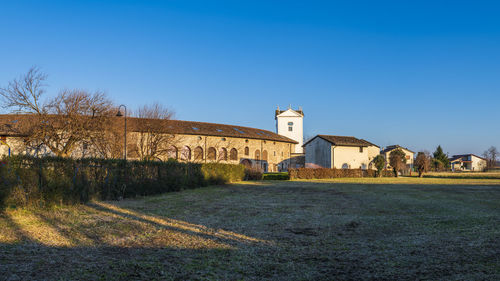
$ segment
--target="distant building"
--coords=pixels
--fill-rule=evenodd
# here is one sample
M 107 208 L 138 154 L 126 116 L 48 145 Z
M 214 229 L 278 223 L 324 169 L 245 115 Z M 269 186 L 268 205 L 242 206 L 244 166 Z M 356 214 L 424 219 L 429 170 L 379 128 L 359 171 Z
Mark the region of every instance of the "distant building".
M 374 157 L 380 154 L 380 147 L 365 140 L 356 138 L 351 136 L 343 136 L 317 135 L 305 143 L 304 146 L 306 153 L 305 157 L 306 167 L 318 167 L 344 169 L 373 169 L 371 163 Z
M 461 155 L 455 155 L 450 159 L 450 163 L 452 171 L 484 171 L 487 167 L 487 160 L 483 158 L 473 154 L 465 154 Z
M 392 168 L 389 163 L 389 161 L 390 153 L 396 149 L 401 149 L 405 154 L 407 169 L 408 170 L 409 170 L 413 169 L 414 165 L 414 156 L 415 152 L 412 151 L 407 148 L 397 145 L 390 145 L 381 151 L 381 153 L 385 158 L 387 163 L 386 165 L 386 169 L 392 169 Z

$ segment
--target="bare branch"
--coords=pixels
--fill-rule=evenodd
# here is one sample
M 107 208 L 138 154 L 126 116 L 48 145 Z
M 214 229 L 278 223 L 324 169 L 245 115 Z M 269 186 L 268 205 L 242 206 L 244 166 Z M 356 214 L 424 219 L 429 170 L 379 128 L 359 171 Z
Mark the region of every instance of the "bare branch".
M 29 113 L 44 114 L 44 106 L 41 101 L 41 99 L 45 91 L 46 86 L 45 81 L 47 77 L 38 67 L 31 67 L 28 72 L 17 79 L 10 82 L 6 88 L 0 88 L 0 95 L 2 98 L 4 108 L 10 108 L 13 113 Z

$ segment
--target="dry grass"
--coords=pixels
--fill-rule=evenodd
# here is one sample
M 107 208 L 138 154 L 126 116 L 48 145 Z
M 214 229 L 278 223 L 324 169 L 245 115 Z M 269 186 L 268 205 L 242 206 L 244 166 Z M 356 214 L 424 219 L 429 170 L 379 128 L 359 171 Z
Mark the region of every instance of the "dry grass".
M 85 206 L 63 207 L 46 210 L 9 210 L 0 217 L 0 280 L 52 279 L 71 280 L 168 280 L 201 279 L 205 280 L 236 279 L 318 280 L 331 279 L 343 280 L 392 279 L 500 280 L 500 227 L 500 180 L 412 178 L 386 179 L 346 179 L 280 182 L 250 182 L 221 187 L 212 187 L 120 202 L 96 202 Z
M 293 180 L 295 181 L 312 182 L 335 183 L 347 183 L 370 184 L 376 184 L 397 185 L 402 184 L 409 185 L 479 185 L 477 186 L 486 185 L 500 185 L 500 178 L 480 178 L 468 177 L 454 178 L 450 176 L 446 177 L 426 177 L 422 178 L 414 177 L 404 177 L 403 176 L 396 178 L 348 178 L 326 179 L 304 180 Z
M 442 178 L 453 178 L 460 179 L 464 178 L 475 179 L 500 179 L 500 172 L 431 172 L 425 174 L 425 177 Z

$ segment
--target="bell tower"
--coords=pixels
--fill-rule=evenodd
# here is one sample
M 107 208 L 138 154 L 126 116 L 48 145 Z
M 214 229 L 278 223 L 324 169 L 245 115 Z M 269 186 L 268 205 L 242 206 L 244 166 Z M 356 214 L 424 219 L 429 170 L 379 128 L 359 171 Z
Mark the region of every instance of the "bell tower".
M 294 153 L 303 153 L 303 118 L 304 116 L 302 108 L 300 107 L 296 110 L 292 109 L 291 105 L 285 110 L 280 110 L 278 105 L 276 112 L 275 110 L 276 130 L 277 134 L 287 137 L 294 140 L 298 142 L 295 146 Z

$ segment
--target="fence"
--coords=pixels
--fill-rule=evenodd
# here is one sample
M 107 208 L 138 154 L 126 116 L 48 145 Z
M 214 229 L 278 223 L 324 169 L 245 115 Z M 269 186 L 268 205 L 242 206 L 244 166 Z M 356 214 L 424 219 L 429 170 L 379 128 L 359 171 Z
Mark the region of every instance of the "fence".
M 30 206 L 28 205 L 44 206 L 56 203 L 70 204 L 87 202 L 92 199 L 111 200 L 150 195 L 179 190 L 229 182 L 243 180 L 245 174 L 243 165 L 236 165 L 216 163 L 201 164 L 193 163 L 181 163 L 174 161 L 162 162 L 95 159 L 74 159 L 50 157 L 36 158 L 22 156 L 16 156 L 4 159 L 0 166 L 0 205 Z

